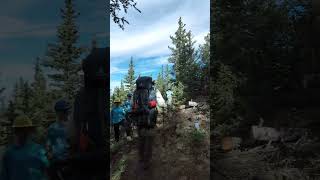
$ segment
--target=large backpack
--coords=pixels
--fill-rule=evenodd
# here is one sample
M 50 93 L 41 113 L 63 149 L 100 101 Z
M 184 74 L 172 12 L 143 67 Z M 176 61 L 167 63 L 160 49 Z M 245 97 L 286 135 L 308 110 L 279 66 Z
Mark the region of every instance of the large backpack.
M 136 114 L 138 126 L 154 127 L 156 119 L 154 116 L 156 109 L 154 106 L 150 106 L 150 102 L 152 102 L 156 101 L 155 90 L 154 92 L 153 87 L 152 78 L 150 77 L 145 76 L 143 77 L 139 77 L 136 82 L 136 90 L 134 91 L 133 98 L 133 107 L 132 112 Z

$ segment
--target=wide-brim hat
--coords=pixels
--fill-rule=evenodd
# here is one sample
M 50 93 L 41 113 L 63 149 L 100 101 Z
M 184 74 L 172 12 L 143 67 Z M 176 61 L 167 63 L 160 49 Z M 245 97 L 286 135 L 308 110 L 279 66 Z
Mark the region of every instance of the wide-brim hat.
M 14 121 L 12 127 L 15 128 L 23 128 L 34 127 L 36 126 L 32 123 L 31 119 L 24 115 L 21 115 L 17 117 Z
M 120 103 L 122 102 L 118 99 L 114 100 L 114 103 Z

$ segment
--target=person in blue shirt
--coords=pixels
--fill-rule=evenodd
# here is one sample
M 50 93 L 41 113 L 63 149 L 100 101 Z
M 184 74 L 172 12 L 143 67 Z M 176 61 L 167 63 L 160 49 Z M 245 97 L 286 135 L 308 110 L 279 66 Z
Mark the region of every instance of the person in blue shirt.
M 124 102 L 123 107 L 125 108 L 125 112 L 128 113 L 130 113 L 132 109 L 132 95 L 133 94 L 129 93 L 127 95 L 127 100 Z
M 132 132 L 132 123 L 133 123 L 131 119 L 130 114 L 132 111 L 132 94 L 130 93 L 127 94 L 127 99 L 124 103 L 123 106 L 125 110 L 125 124 L 124 122 L 127 133 L 128 132 L 127 136 L 127 140 L 130 141 L 133 139 L 131 138 Z
M 51 164 L 50 169 L 50 177 L 53 179 L 57 179 L 57 171 L 66 160 L 68 159 L 69 155 L 70 147 L 69 140 L 67 136 L 67 131 L 66 124 L 64 124 L 68 121 L 69 117 L 69 112 L 70 106 L 66 101 L 62 100 L 61 100 L 57 102 L 56 103 L 54 108 L 57 116 L 57 117 L 56 121 L 52 124 L 49 126 L 47 136 L 46 147 L 48 152 L 49 152 Z
M 119 99 L 116 99 L 114 102 L 115 107 L 111 110 L 111 122 L 114 128 L 115 135 L 115 139 L 117 143 L 118 142 L 120 137 L 120 126 L 123 126 L 124 128 L 125 114 L 125 110 L 124 108 L 120 106 L 121 102 Z M 127 131 L 126 132 L 128 136 L 131 133 Z
M 3 180 L 47 180 L 47 169 L 49 166 L 49 162 L 47 158 L 45 148 L 38 144 L 32 141 L 32 137 L 31 135 L 34 130 L 34 126 L 31 121 L 27 116 L 21 115 L 16 118 L 13 124 L 14 131 L 15 137 L 15 142 L 7 148 L 3 157 L 2 162 L 2 167 L 0 179 Z

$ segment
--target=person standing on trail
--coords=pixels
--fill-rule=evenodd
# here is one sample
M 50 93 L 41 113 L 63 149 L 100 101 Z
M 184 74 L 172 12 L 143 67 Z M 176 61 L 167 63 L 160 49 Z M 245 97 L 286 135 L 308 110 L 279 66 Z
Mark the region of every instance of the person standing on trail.
M 15 136 L 15 140 L 14 144 L 9 146 L 4 155 L 2 161 L 2 167 L 0 179 L 3 180 L 46 180 L 47 178 L 46 171 L 49 166 L 49 162 L 46 156 L 45 148 L 38 144 L 32 141 L 31 135 L 34 130 L 34 126 L 31 120 L 26 116 L 22 115 L 17 117 L 14 121 L 13 126 Z
M 133 123 L 130 117 L 130 114 L 132 110 L 132 94 L 130 93 L 127 94 L 127 99 L 124 103 L 123 106 L 125 110 L 125 127 L 129 134 L 128 133 L 127 140 L 131 141 L 129 140 L 131 140 L 132 130 L 132 123 Z
M 49 153 L 49 158 L 51 162 L 51 165 L 49 170 L 50 176 L 51 178 L 56 179 L 57 179 L 56 175 L 57 171 L 66 161 L 69 156 L 69 152 L 70 148 L 69 140 L 67 137 L 67 128 L 65 123 L 68 121 L 70 112 L 70 107 L 69 103 L 63 100 L 58 100 L 60 101 L 57 101 L 54 108 L 57 116 L 56 122 L 55 122 L 49 126 L 48 130 L 46 146 L 47 150 Z
M 125 109 L 126 113 L 130 113 L 132 109 L 132 94 L 130 93 L 127 94 L 127 99 L 124 103 L 123 106 Z
M 137 119 L 138 131 L 139 140 L 138 142 L 139 160 L 144 169 L 147 169 L 150 165 L 151 160 L 152 156 L 152 149 L 154 134 L 153 130 L 156 125 L 157 113 L 157 108 L 156 92 L 154 88 L 154 82 L 151 77 L 139 77 L 136 82 L 136 87 L 138 88 L 134 91 L 133 102 L 134 106 L 133 107 L 133 111 Z
M 112 122 L 111 122 L 114 128 L 115 136 L 116 143 L 117 142 L 119 142 L 120 138 L 120 126 L 123 126 L 124 128 L 125 114 L 125 109 L 120 106 L 121 102 L 119 99 L 116 99 L 114 102 L 115 106 L 111 111 L 111 118 Z M 130 133 L 127 128 L 126 131 L 127 135 L 130 135 Z

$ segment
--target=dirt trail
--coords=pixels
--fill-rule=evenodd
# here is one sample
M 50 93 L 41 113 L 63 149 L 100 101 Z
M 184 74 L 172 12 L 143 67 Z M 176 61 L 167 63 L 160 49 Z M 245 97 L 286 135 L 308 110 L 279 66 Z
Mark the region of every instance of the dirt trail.
M 134 146 L 130 153 L 127 154 L 127 166 L 125 172 L 121 175 L 121 180 L 161 180 L 170 180 L 174 179 L 179 180 L 204 180 L 209 179 L 209 147 L 208 136 L 206 139 L 206 145 L 203 147 L 192 147 L 186 140 L 187 135 L 186 131 L 192 128 L 193 122 L 185 123 L 190 115 L 192 119 L 193 113 L 181 112 L 175 113 L 169 116 L 165 122 L 165 126 L 161 126 L 163 121 L 161 115 L 158 120 L 160 126 L 155 129 L 155 134 L 153 146 L 153 155 L 150 169 L 144 170 L 139 163 L 138 160 L 137 148 Z M 198 155 L 196 159 L 191 149 L 197 149 Z

